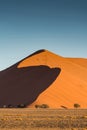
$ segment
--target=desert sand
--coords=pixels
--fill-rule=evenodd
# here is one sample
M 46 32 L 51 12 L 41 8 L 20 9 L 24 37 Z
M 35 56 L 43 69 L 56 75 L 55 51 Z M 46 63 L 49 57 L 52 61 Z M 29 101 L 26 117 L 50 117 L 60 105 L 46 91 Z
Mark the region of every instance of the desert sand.
M 64 106 L 68 108 L 72 108 L 74 103 L 76 103 L 80 104 L 81 108 L 87 108 L 87 59 L 81 58 L 68 58 L 60 56 L 48 51 L 49 50 L 44 50 L 37 53 L 36 53 L 26 58 L 19 63 L 17 67 L 19 68 L 33 66 L 45 65 L 50 67 L 53 68 L 57 67 L 61 69 L 61 71 L 59 75 L 53 83 L 44 91 L 38 96 L 37 100 L 30 105 L 28 106 L 30 107 L 34 107 L 36 103 L 37 104 L 47 104 L 52 108 L 59 108 L 62 106 Z

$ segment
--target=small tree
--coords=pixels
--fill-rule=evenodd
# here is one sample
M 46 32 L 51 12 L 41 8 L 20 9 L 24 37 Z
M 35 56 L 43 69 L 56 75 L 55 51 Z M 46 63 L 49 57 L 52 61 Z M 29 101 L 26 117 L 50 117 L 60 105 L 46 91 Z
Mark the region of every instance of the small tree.
M 48 108 L 50 107 L 46 104 L 41 104 L 43 105 L 35 105 L 35 108 Z
M 10 104 L 6 107 L 11 108 L 12 108 L 14 107 Z
M 37 105 L 36 103 L 35 108 L 40 108 L 40 105 Z
M 7 106 L 5 105 L 3 105 L 3 108 L 7 108 Z
M 20 104 L 16 106 L 19 108 L 25 108 L 27 106 L 24 104 Z
M 77 103 L 75 103 L 74 106 L 74 108 L 79 108 L 81 106 Z
M 50 107 L 46 104 L 43 104 L 39 107 L 42 108 L 48 108 Z

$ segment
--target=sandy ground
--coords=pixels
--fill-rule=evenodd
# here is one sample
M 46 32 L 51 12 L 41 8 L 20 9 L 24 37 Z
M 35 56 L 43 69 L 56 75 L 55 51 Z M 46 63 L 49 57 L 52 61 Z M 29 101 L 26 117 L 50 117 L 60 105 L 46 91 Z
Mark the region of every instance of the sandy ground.
M 47 130 L 45 129 L 50 130 L 86 130 L 87 126 L 87 109 L 76 109 L 78 110 L 72 109 L 68 110 L 58 109 L 30 109 L 26 108 L 28 109 L 0 109 L 0 130 Z

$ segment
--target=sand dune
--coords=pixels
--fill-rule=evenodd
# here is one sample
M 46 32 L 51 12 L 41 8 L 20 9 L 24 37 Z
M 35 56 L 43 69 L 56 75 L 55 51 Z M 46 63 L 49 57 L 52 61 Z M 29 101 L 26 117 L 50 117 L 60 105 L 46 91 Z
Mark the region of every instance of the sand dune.
M 51 107 L 49 108 L 59 108 L 62 106 L 69 107 L 67 108 L 72 108 L 74 103 L 77 103 L 81 105 L 81 108 L 87 108 L 87 59 L 79 58 L 68 58 L 60 56 L 46 50 L 41 50 L 34 53 L 22 60 L 17 63 L 11 67 L 5 70 L 0 72 L 0 86 L 2 85 L 4 86 L 3 93 L 5 90 L 6 85 L 12 86 L 12 81 L 11 84 L 9 83 L 8 82 L 7 78 L 5 79 L 7 84 L 2 83 L 2 77 L 7 75 L 7 77 L 9 76 L 8 73 L 12 79 L 13 83 L 17 81 L 16 85 L 13 86 L 17 88 L 18 89 L 14 89 L 16 94 L 17 91 L 17 98 L 13 97 L 14 100 L 10 100 L 10 97 L 8 102 L 4 101 L 4 102 L 0 99 L 0 102 L 2 102 L 2 106 L 5 102 L 7 104 L 13 101 L 15 102 L 13 102 L 16 106 L 16 104 L 24 102 L 24 101 L 27 102 L 28 107 L 35 107 L 36 104 L 47 104 Z M 12 71 L 12 70 L 14 69 L 13 73 L 17 72 L 17 79 L 14 73 L 13 76 L 12 78 Z M 12 92 L 11 87 L 10 87 L 9 88 L 8 94 L 10 92 Z M 33 76 L 32 78 L 32 74 L 31 67 L 33 70 Z M 18 97 L 21 100 L 16 101 Z M 25 88 L 25 83 L 27 87 L 27 90 L 26 88 Z M 3 97 L 3 94 L 0 95 L 2 95 L 0 98 L 1 98 Z M 22 71 L 18 73 L 19 70 L 21 70 Z M 22 95 L 21 92 L 21 87 L 22 89 Z M 49 73 L 46 71 L 49 70 Z M 32 88 L 34 88 L 33 90 L 32 92 Z M 23 92 L 25 92 L 24 94 L 23 96 Z M 8 98 L 8 95 L 6 92 L 7 96 Z M 34 69 L 36 68 L 38 68 L 38 69 Z M 42 84 L 46 83 L 45 84 L 45 85 Z M 24 91 L 25 89 L 26 89 L 26 91 Z M 43 68 L 44 65 L 44 70 Z M 3 81 L 4 83 L 4 78 Z M 26 81 L 27 78 L 27 83 Z M 37 92 L 38 89 L 38 94 Z M 39 76 L 38 74 L 39 72 Z M 35 76 L 36 74 L 36 78 Z M 10 78 L 9 81 L 10 82 Z M 32 80 L 32 84 L 31 82 Z M 20 84 L 20 88 L 19 86 Z M 33 96 L 33 100 L 32 98 Z
M 82 108 L 87 108 L 87 59 L 77 58 L 65 58 L 52 53 L 53 52 L 45 51 L 43 52 L 28 58 L 22 61 L 18 66 L 18 68 L 23 67 L 31 66 L 36 65 L 46 65 L 52 67 L 59 67 L 61 68 L 61 72 L 56 81 L 52 83 L 49 88 L 42 93 L 40 95 L 37 99 L 30 107 L 34 106 L 36 104 L 40 104 L 44 103 L 49 105 L 50 107 L 57 108 L 63 105 L 64 106 L 69 107 L 67 108 L 72 108 L 74 103 L 76 103 L 80 104 Z

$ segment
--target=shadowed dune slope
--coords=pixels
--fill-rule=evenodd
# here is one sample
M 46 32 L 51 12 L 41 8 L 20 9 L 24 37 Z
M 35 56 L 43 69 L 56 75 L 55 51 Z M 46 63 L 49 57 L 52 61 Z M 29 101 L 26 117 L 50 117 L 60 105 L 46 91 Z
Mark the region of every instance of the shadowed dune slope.
M 39 53 L 28 58 L 28 57 L 24 60 L 18 65 L 18 68 L 31 66 L 38 65 L 46 65 L 52 68 L 57 67 L 61 68 L 61 72 L 60 74 L 57 78 L 53 84 L 52 83 L 48 89 L 47 89 L 42 93 L 40 95 L 35 102 L 31 105 L 28 107 L 34 107 L 36 103 L 37 104 L 47 104 L 51 107 L 54 108 L 58 108 L 62 106 L 69 107 L 67 108 L 72 108 L 74 103 L 77 103 L 81 105 L 81 108 L 87 108 L 87 59 L 79 58 L 67 58 L 59 56 L 53 53 L 46 50 L 42 51 L 44 52 Z
M 39 94 L 49 87 L 52 83 L 56 79 L 60 72 L 60 69 L 58 68 L 52 68 L 52 69 L 47 66 L 43 65 L 41 66 L 32 66 L 24 68 L 22 68 L 18 69 L 17 66 L 13 66 L 6 70 L 1 72 L 0 75 L 0 107 L 3 107 L 3 105 L 9 106 L 10 103 L 13 107 L 15 107 L 20 104 L 24 104 L 28 105 L 35 101 Z
M 13 104 L 13 106 L 17 105 L 18 104 L 24 103 L 30 107 L 35 107 L 36 104 L 47 104 L 52 108 L 59 108 L 62 106 L 70 108 L 72 108 L 74 103 L 77 103 L 81 105 L 81 108 L 87 108 L 87 59 L 79 58 L 68 58 L 62 57 L 46 50 L 42 49 L 34 53 L 5 70 L 0 72 L 0 100 L 1 106 L 5 104 L 7 105 L 9 104 Z

